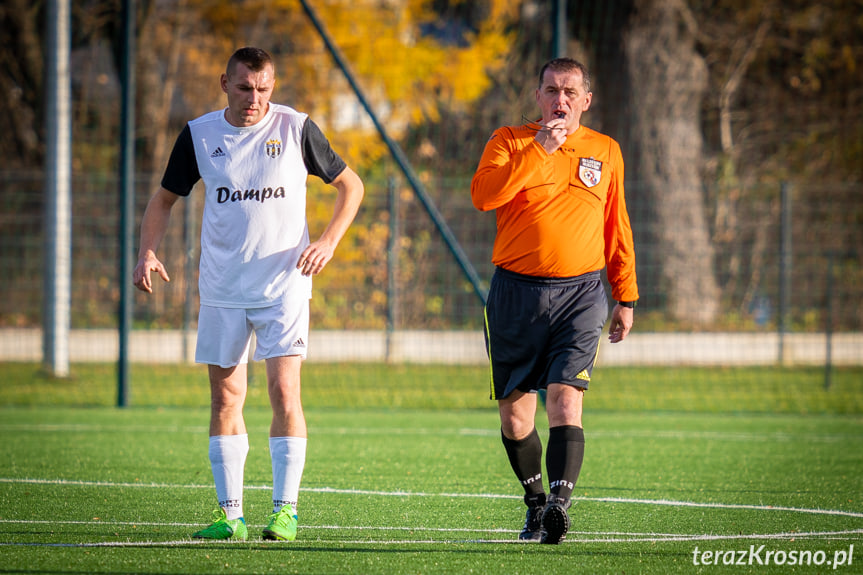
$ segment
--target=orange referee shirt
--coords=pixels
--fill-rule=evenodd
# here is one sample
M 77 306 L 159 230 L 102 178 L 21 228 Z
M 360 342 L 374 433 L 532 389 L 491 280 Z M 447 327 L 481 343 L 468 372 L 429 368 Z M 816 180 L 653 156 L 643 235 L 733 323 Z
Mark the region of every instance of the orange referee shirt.
M 496 210 L 497 230 L 492 259 L 495 265 L 520 274 L 544 277 L 572 277 L 605 268 L 616 301 L 638 301 L 632 232 L 624 198 L 624 165 L 619 145 L 611 138 L 581 125 L 551 156 L 535 139 L 536 128 L 522 126 L 497 129 L 487 144 L 472 182 L 471 193 L 474 206 L 481 211 Z

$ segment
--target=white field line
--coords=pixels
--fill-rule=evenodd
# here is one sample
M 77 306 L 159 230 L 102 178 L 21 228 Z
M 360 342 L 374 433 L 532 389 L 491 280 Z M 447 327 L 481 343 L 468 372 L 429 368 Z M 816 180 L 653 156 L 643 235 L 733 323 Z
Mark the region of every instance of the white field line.
M 582 542 L 605 541 L 647 541 L 651 542 L 666 541 L 697 541 L 701 540 L 714 541 L 720 540 L 781 539 L 842 537 L 853 535 L 863 535 L 863 528 L 857 529 L 817 532 L 785 532 L 766 534 L 735 534 L 731 535 L 642 532 L 600 531 L 569 531 L 568 535 L 578 537 L 575 541 Z M 324 530 L 329 531 L 411 532 L 511 534 L 518 533 L 518 529 L 490 528 L 450 528 L 411 526 L 384 526 L 302 525 L 302 531 Z M 100 520 L 81 521 L 69 520 L 26 520 L 0 519 L 0 524 L 33 525 L 121 526 L 132 527 L 173 527 L 194 528 L 206 525 L 201 523 L 109 521 Z M 250 524 L 249 528 L 264 528 L 264 524 Z
M 863 434 L 796 434 L 781 432 L 764 432 L 683 431 L 667 430 L 587 430 L 591 438 L 625 438 L 648 439 L 655 438 L 688 440 L 693 439 L 700 439 L 722 441 L 765 441 L 789 442 L 804 439 L 808 442 L 822 442 L 827 443 L 853 441 L 863 441 Z M 184 433 L 203 434 L 207 432 L 207 426 L 140 426 L 130 425 L 22 423 L 20 424 L 0 424 L 0 432 L 113 432 L 130 433 L 139 432 L 162 433 Z M 394 433 L 399 435 L 432 436 L 454 435 L 499 438 L 499 429 L 471 428 L 446 429 L 426 428 L 363 428 L 341 427 L 318 427 L 310 426 L 310 433 L 320 435 L 390 435 Z M 265 431 L 269 428 L 261 427 L 261 431 Z
M 204 544 L 231 545 L 246 545 L 253 544 L 299 546 L 310 543 L 340 545 L 348 544 L 357 545 L 430 545 L 453 544 L 530 544 L 513 538 L 503 539 L 482 538 L 472 539 L 338 539 L 305 538 L 297 542 L 289 543 L 258 540 L 242 541 L 212 541 L 188 539 L 165 541 L 109 541 L 72 543 L 20 542 L 0 542 L 0 547 L 43 547 L 74 548 L 113 547 L 180 547 Z M 611 543 L 652 543 L 745 540 L 761 541 L 768 540 L 794 540 L 806 539 L 856 541 L 863 535 L 863 529 L 817 532 L 798 532 L 726 535 L 700 534 L 661 534 L 643 533 L 621 534 L 597 532 L 570 532 L 570 537 L 562 543 L 568 544 Z M 344 527 L 313 527 L 303 527 L 303 531 L 314 531 L 315 529 L 364 530 L 372 531 L 391 530 L 418 531 L 414 528 Z M 458 530 L 474 533 L 497 532 L 497 530 L 466 530 Z M 451 528 L 438 530 L 426 528 L 425 531 L 452 532 Z
M 863 518 L 863 512 L 839 510 L 766 505 L 682 501 L 662 499 L 648 499 L 605 497 L 574 497 L 573 501 L 678 507 L 745 510 L 776 512 L 807 513 L 807 514 Z M 406 491 L 386 491 L 347 489 L 324 487 L 306 487 L 300 489 L 304 492 L 351 495 L 366 495 L 386 497 L 432 497 L 455 498 L 500 499 L 521 499 L 521 496 L 501 494 L 449 493 L 437 493 Z M 21 484 L 64 485 L 94 487 L 178 489 L 213 489 L 212 485 L 188 484 L 142 483 L 126 483 L 53 479 L 17 478 L 0 478 L 0 484 Z M 271 490 L 270 485 L 246 485 L 245 490 Z
M 578 500 L 598 502 L 653 505 L 698 508 L 733 509 L 745 510 L 791 512 L 825 515 L 863 518 L 863 512 L 810 508 L 802 508 L 782 506 L 743 504 L 709 503 L 668 500 L 654 500 L 606 497 L 588 498 L 575 497 L 574 500 Z
M 33 525 L 53 525 L 57 524 L 87 526 L 116 526 L 139 527 L 172 527 L 195 528 L 207 525 L 203 523 L 159 522 L 111 521 L 96 519 L 87 521 L 77 520 L 30 520 L 0 519 L 0 524 Z M 400 527 L 396 526 L 352 526 L 330 525 L 304 525 L 300 526 L 304 530 L 388 531 L 421 531 L 451 533 L 518 533 L 520 530 L 497 528 L 492 529 L 484 528 L 446 528 L 411 526 Z M 265 524 L 259 524 L 247 523 L 248 528 L 264 528 Z M 674 534 L 664 534 L 670 536 Z

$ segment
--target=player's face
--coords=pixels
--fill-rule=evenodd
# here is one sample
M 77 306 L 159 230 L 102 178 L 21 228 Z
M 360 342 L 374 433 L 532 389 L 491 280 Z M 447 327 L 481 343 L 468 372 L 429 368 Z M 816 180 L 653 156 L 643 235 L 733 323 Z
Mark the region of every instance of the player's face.
M 264 117 L 268 110 L 270 100 L 274 86 L 274 71 L 272 65 L 266 65 L 261 71 L 252 71 L 244 63 L 237 63 L 229 75 L 223 74 L 221 78 L 221 87 L 227 96 L 228 106 L 225 116 L 227 121 L 234 126 L 242 127 L 256 124 Z
M 536 92 L 536 101 L 542 113 L 542 123 L 547 124 L 553 119 L 564 118 L 567 133 L 572 133 L 579 128 L 581 115 L 589 109 L 592 97 L 592 93 L 585 90 L 582 74 L 577 70 L 570 72 L 547 70 L 544 75 L 542 85 Z

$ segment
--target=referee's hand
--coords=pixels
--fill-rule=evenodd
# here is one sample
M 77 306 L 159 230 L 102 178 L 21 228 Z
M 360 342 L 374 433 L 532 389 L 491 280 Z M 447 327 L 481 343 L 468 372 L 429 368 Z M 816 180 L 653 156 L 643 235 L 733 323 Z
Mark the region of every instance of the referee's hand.
M 613 310 L 609 331 L 609 341 L 612 343 L 617 343 L 625 339 L 632 327 L 634 319 L 634 309 L 626 307 L 616 304 Z
M 567 138 L 565 119 L 561 118 L 555 118 L 546 123 L 536 134 L 535 139 L 546 151 L 550 155 L 554 153 L 560 146 L 564 144 Z

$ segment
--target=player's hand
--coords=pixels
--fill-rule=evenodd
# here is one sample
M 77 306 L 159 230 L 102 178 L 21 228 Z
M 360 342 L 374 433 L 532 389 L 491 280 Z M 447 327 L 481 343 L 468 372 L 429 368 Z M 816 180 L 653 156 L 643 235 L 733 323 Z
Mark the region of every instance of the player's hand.
M 311 276 L 319 274 L 332 258 L 334 253 L 334 247 L 325 242 L 318 241 L 310 244 L 303 252 L 298 260 L 297 267 L 304 276 Z
M 617 343 L 623 340 L 628 334 L 633 326 L 634 318 L 634 309 L 621 306 L 617 303 L 613 309 L 609 332 L 609 341 L 612 343 Z
M 151 272 L 156 272 L 166 283 L 171 281 L 164 266 L 152 251 L 148 251 L 145 256 L 140 258 L 133 272 L 133 283 L 139 290 L 151 293 L 153 292 L 153 285 L 151 279 Z

